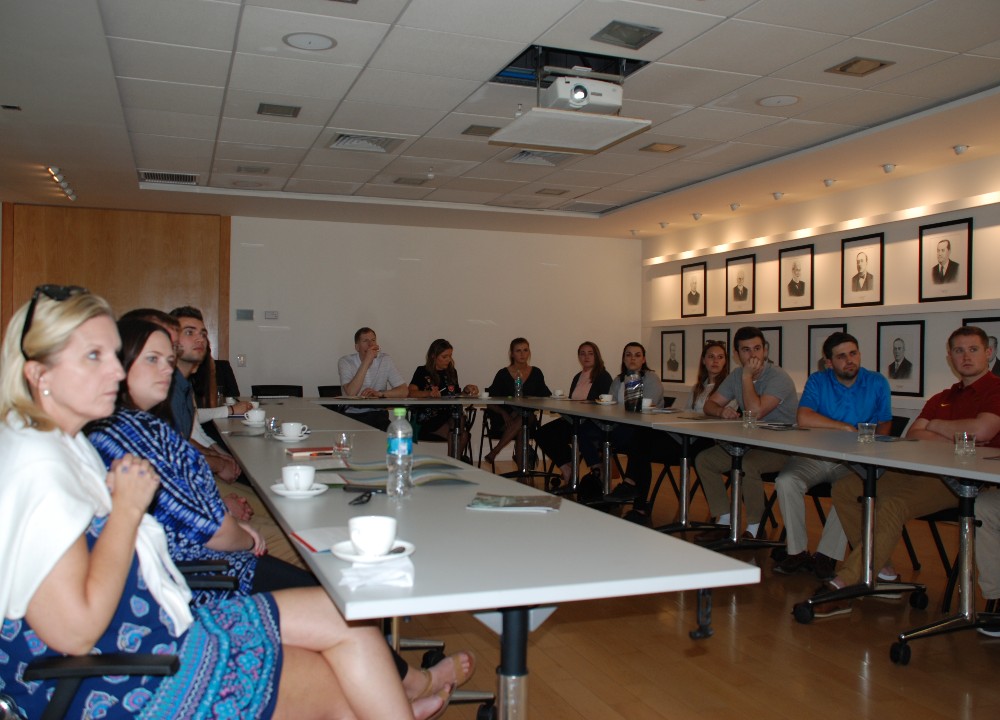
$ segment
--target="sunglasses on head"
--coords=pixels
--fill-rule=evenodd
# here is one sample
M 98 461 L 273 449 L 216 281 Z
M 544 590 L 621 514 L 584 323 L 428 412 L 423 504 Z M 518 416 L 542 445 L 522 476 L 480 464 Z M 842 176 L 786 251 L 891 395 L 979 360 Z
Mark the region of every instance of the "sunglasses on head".
M 50 284 L 38 285 L 34 290 L 26 315 L 20 339 L 20 348 L 25 360 L 30 359 L 24 349 L 24 341 L 32 325 L 34 313 L 39 297 L 43 295 L 57 302 L 62 302 L 76 295 L 89 293 L 88 289 L 77 286 L 66 286 Z

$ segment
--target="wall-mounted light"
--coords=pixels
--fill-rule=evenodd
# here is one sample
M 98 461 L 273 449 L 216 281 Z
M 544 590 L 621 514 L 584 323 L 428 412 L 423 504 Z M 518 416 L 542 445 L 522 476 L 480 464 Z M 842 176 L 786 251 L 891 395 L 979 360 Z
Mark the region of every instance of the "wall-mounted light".
M 740 203 L 736 202 L 734 202 L 730 204 L 730 209 L 735 212 L 737 210 L 741 207 Z
M 702 216 L 702 213 L 698 212 L 693 212 L 692 215 L 693 219 L 696 221 L 700 220 Z
M 823 179 L 823 183 L 826 187 L 830 188 L 829 187 L 833 186 L 836 181 L 836 180 L 831 178 Z
M 778 191 L 772 193 L 772 197 L 777 201 L 782 199 L 785 193 Z
M 960 145 L 962 144 L 953 146 L 953 150 L 956 155 L 962 155 L 968 149 L 968 145 Z
M 660 220 L 659 225 L 661 228 L 661 229 L 665 229 L 669 224 L 670 223 L 665 221 L 661 221 Z
M 60 168 L 55 166 L 48 166 L 46 169 L 52 179 L 68 199 L 74 201 L 78 198 L 69 183 L 65 178 Z
M 885 174 L 890 174 L 896 169 L 896 165 L 891 163 L 886 163 L 881 166 Z
M 630 232 L 633 238 L 637 236 L 637 230 L 635 229 L 631 229 Z

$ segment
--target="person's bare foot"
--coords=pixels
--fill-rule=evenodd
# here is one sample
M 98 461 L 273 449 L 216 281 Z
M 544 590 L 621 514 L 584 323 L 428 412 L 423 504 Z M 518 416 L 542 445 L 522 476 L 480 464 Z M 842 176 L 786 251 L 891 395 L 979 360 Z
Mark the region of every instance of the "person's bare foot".
M 433 720 L 441 716 L 448 705 L 453 687 L 448 687 L 435 694 L 412 701 L 412 708 L 414 720 Z
M 410 669 L 402 682 L 407 695 L 412 700 L 425 698 L 435 695 L 448 688 L 453 689 L 462 685 L 470 678 L 475 671 L 476 663 L 475 657 L 471 652 L 463 651 L 447 657 L 429 669 Z

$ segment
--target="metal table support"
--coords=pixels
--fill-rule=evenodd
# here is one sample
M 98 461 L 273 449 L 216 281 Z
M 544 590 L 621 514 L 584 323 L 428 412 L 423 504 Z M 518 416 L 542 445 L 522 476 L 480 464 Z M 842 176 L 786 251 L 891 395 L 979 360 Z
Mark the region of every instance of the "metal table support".
M 703 545 L 707 548 L 716 551 L 729 551 L 781 547 L 785 546 L 785 542 L 754 538 L 741 538 L 742 480 L 743 474 L 742 463 L 743 457 L 749 449 L 747 446 L 728 443 L 718 443 L 731 455 L 732 463 L 730 474 L 730 491 L 731 499 L 729 537 Z

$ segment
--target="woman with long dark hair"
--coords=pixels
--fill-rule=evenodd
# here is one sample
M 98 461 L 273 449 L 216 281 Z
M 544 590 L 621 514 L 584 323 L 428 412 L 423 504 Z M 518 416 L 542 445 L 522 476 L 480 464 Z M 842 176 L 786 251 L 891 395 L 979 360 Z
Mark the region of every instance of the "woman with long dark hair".
M 432 342 L 426 354 L 425 364 L 416 368 L 409 385 L 409 397 L 414 398 L 455 397 L 460 395 L 477 396 L 480 389 L 472 383 L 461 388 L 453 359 L 453 345 L 445 339 L 439 338 Z M 446 439 L 452 428 L 452 417 L 451 408 L 445 404 L 437 406 L 419 406 L 414 416 L 419 429 L 418 440 L 431 438 Z M 458 450 L 458 457 L 465 457 L 469 439 L 468 428 L 462 427 L 460 431 L 460 446 Z
M 508 354 L 509 364 L 497 372 L 492 383 L 487 389 L 492 397 L 515 397 L 519 392 L 522 397 L 550 397 L 551 392 L 545 383 L 544 375 L 541 369 L 531 365 L 531 350 L 527 339 L 518 336 L 510 342 Z M 493 448 L 483 459 L 494 465 L 497 456 L 511 441 L 515 441 L 515 458 L 521 459 L 521 440 L 522 416 L 519 411 L 509 409 L 504 406 L 486 407 L 486 414 L 492 418 L 495 425 L 502 428 L 502 434 Z

